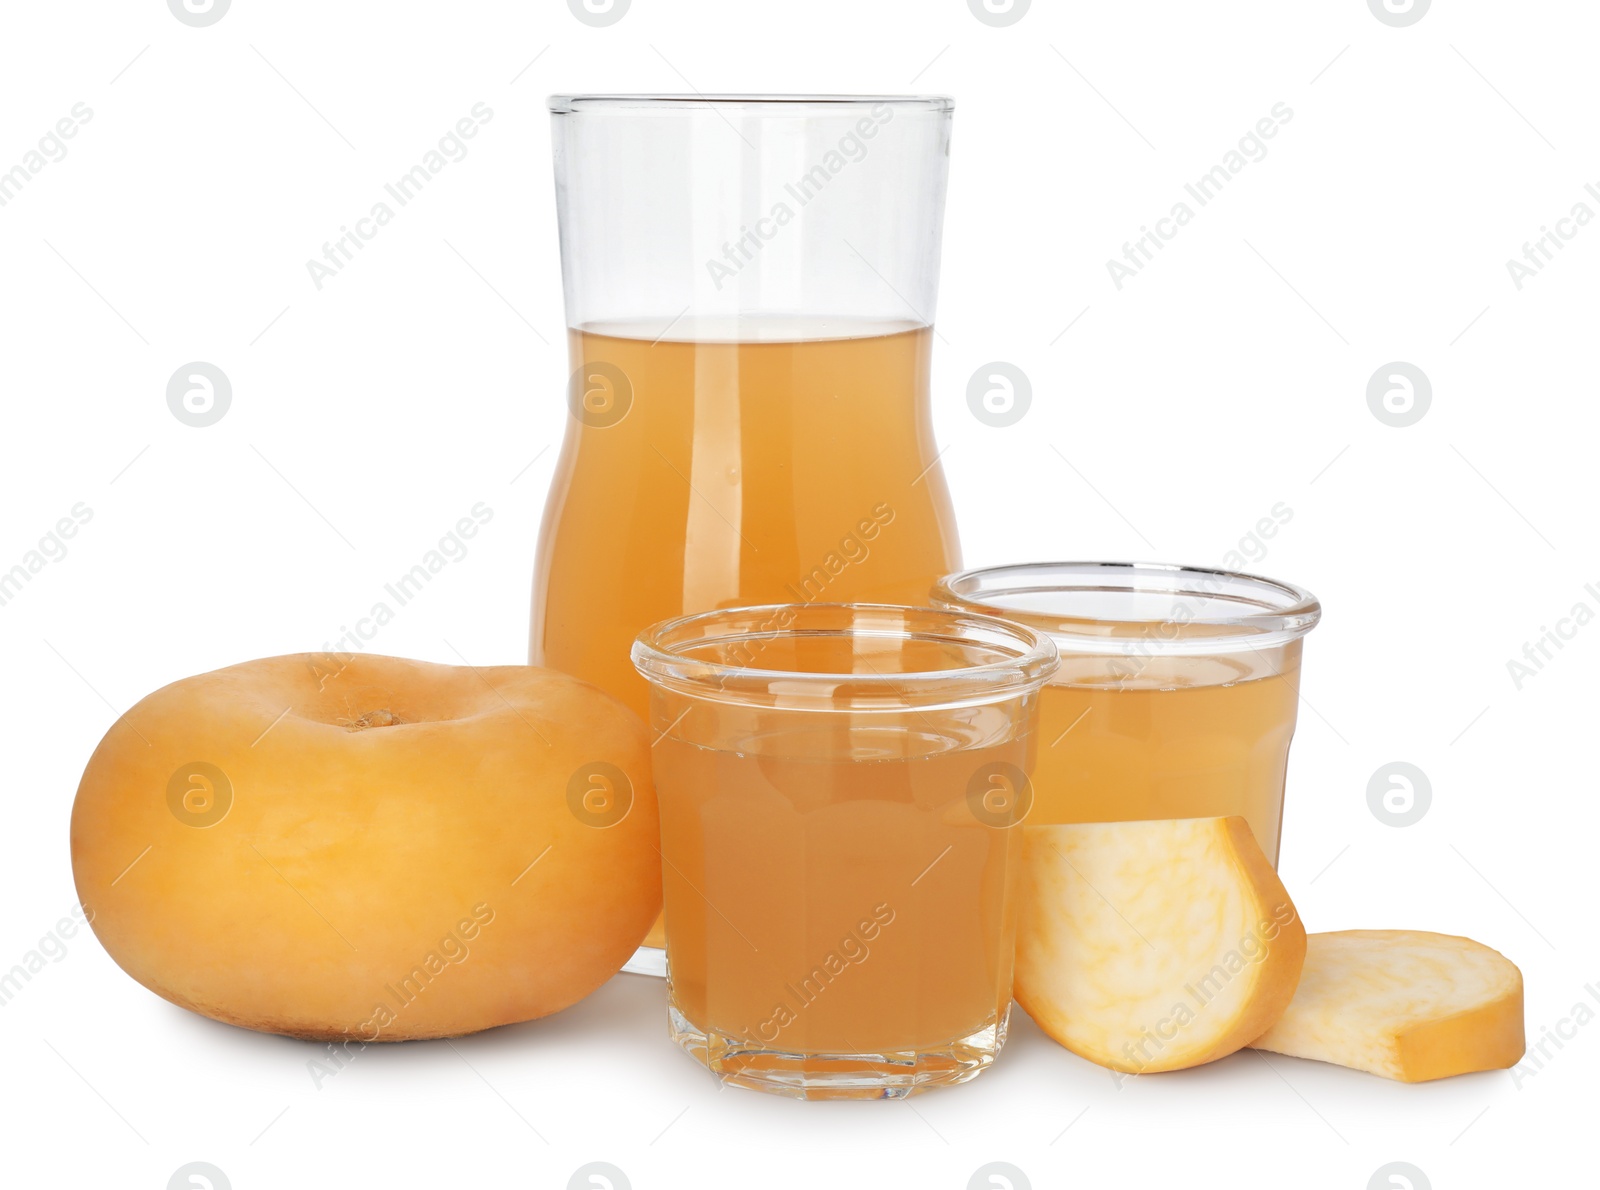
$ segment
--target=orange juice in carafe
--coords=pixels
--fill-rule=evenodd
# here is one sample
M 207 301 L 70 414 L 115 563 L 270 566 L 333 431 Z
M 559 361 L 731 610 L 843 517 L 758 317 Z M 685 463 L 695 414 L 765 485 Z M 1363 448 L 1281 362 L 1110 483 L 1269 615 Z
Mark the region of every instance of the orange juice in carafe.
M 588 327 L 570 335 L 576 379 L 568 432 L 548 504 L 537 565 L 532 631 L 534 660 L 591 681 L 647 715 L 646 686 L 627 658 L 632 638 L 652 623 L 683 613 L 767 602 L 876 602 L 925 604 L 933 581 L 958 558 L 949 497 L 936 457 L 927 406 L 931 330 L 917 326 L 768 321 L 729 338 L 644 338 L 617 327 Z
M 681 614 L 760 603 L 925 602 L 934 580 L 959 562 L 954 522 L 931 425 L 929 379 L 952 105 L 944 96 L 552 96 L 553 150 L 571 369 L 565 439 L 549 493 L 537 556 L 531 620 L 530 660 L 589 680 L 647 717 L 646 685 L 629 664 L 629 645 L 649 625 Z

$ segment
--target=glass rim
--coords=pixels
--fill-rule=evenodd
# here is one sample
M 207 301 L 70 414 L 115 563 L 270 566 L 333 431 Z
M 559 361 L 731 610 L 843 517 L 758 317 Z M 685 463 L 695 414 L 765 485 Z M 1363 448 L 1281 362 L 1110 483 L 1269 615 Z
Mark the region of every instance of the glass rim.
M 1272 648 L 1303 638 L 1321 620 L 1321 602 L 1307 589 L 1283 581 L 1232 570 L 1167 563 L 1100 561 L 1045 561 L 975 568 L 949 574 L 937 582 L 930 594 L 937 605 L 1008 619 L 1050 636 L 1062 653 L 1212 655 Z M 1227 588 L 1256 595 L 1258 611 L 1245 614 L 1123 619 L 1013 608 L 996 601 L 995 597 L 1058 592 L 1144 593 L 1203 598 L 1224 597 Z M 1118 628 L 1143 630 L 1134 635 Z
M 953 112 L 954 100 L 951 96 L 930 94 L 889 94 L 881 95 L 845 94 L 721 93 L 717 94 L 625 93 L 563 93 L 551 95 L 546 99 L 550 112 L 555 115 L 602 111 L 717 111 L 758 109 L 760 115 L 793 116 L 824 114 L 846 114 L 851 109 L 869 110 L 880 105 L 888 105 L 902 110 L 941 113 Z
M 834 702 L 839 710 L 890 710 L 997 701 L 1039 689 L 1058 666 L 1058 653 L 1052 638 L 1016 621 L 959 609 L 871 603 L 816 603 L 763 604 L 710 610 L 660 621 L 638 634 L 629 653 L 634 666 L 648 682 L 686 694 L 723 701 L 772 703 L 774 682 L 781 685 L 781 703 L 797 709 L 817 709 Z M 847 673 L 768 668 L 692 658 L 683 654 L 693 646 L 720 642 L 726 644 L 810 635 L 949 640 L 978 647 L 1014 650 L 1014 656 L 956 667 L 906 672 Z M 862 617 L 878 617 L 875 632 L 857 624 Z M 916 617 L 928 621 L 925 631 L 915 631 L 908 622 Z M 822 620 L 805 626 L 801 620 Z

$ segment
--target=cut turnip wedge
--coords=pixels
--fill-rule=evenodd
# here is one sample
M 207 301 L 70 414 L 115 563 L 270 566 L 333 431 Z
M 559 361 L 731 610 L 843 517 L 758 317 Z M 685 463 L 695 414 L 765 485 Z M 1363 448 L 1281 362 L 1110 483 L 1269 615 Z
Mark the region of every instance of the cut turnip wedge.
M 1076 1054 L 1120 1072 L 1148 1073 L 1186 1068 L 1225 1057 L 1249 1044 L 1276 1020 L 1293 997 L 1305 955 L 1305 930 L 1285 889 L 1241 817 L 1026 827 L 1015 986 L 1016 999 L 1045 1033 Z
M 1406 1082 L 1419 1082 L 1471 1072 L 1512 1067 L 1524 1055 L 1523 982 L 1519 969 L 1497 951 L 1466 938 L 1417 931 L 1347 931 L 1310 934 L 1301 985 L 1281 1019 L 1251 1045 L 1258 1049 L 1342 1065 Z

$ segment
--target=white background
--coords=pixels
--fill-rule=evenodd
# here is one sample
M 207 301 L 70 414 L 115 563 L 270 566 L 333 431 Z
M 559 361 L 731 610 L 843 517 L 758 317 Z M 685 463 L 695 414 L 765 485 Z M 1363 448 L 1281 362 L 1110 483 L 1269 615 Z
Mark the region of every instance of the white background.
M 1305 705 L 1292 761 L 1282 872 L 1310 928 L 1409 927 L 1472 935 L 1522 965 L 1534 1041 L 1600 983 L 1594 912 L 1594 684 L 1600 627 L 1587 626 L 1518 690 L 1506 663 L 1580 601 L 1600 610 L 1594 516 L 1596 224 L 1518 291 L 1505 263 L 1600 185 L 1592 63 L 1600 19 L 1592 4 L 1442 0 L 1411 28 L 1382 24 L 1362 1 L 1035 5 L 1009 29 L 983 25 L 961 0 L 643 0 L 607 29 L 581 24 L 559 0 L 449 4 L 240 0 L 211 28 L 186 28 L 158 0 L 6 4 L 0 35 L 0 171 L 14 165 L 79 102 L 94 118 L 0 213 L 0 570 L 17 563 L 79 501 L 94 518 L 0 613 L 0 709 L 10 787 L 0 875 L 0 967 L 22 959 L 73 903 L 66 825 L 81 764 L 118 713 L 164 682 L 254 656 L 322 648 L 480 500 L 493 522 L 369 647 L 448 663 L 521 661 L 537 523 L 562 427 L 565 366 L 545 95 L 553 91 L 947 91 L 958 99 L 933 401 L 969 564 L 1056 557 L 1221 562 L 1280 501 L 1294 517 L 1249 566 L 1313 588 L 1327 612 L 1306 650 Z M 0 1011 L 8 1182 L 161 1188 L 184 1162 L 213 1161 L 236 1186 L 563 1185 L 585 1161 L 614 1162 L 634 1185 L 963 1187 L 982 1162 L 1011 1161 L 1036 1185 L 1363 1187 L 1384 1162 L 1413 1162 L 1435 1188 L 1570 1184 L 1591 1161 L 1600 1026 L 1584 1026 L 1531 1078 L 1496 1072 L 1411 1088 L 1332 1067 L 1247 1053 L 1189 1073 L 1116 1082 L 1019 1021 L 1000 1064 L 972 1084 L 895 1104 L 800 1104 L 718 1086 L 666 1041 L 661 983 L 625 975 L 565 1014 L 458 1042 L 372 1049 L 318 1091 L 301 1044 L 217 1025 L 170 1006 L 128 980 L 86 933 Z M 428 190 L 319 293 L 304 266 L 480 101 L 495 118 Z M 1280 101 L 1294 116 L 1253 162 L 1120 292 L 1105 266 Z M 978 424 L 964 404 L 968 376 L 992 359 L 1014 362 L 1032 378 L 1034 406 L 1008 430 Z M 180 424 L 165 404 L 169 376 L 198 359 L 232 378 L 232 409 L 205 430 Z M 1416 826 L 1385 826 L 1367 807 L 1368 778 L 1395 759 L 1426 772 L 1434 800 Z M 1395 359 L 1424 370 L 1434 398 L 1421 422 L 1394 429 L 1368 410 L 1368 378 Z

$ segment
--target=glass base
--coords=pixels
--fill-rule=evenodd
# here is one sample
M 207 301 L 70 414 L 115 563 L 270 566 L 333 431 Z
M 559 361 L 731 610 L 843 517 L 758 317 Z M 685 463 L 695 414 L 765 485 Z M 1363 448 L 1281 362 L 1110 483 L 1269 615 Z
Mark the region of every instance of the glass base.
M 988 1026 L 936 1049 L 879 1053 L 800 1053 L 778 1050 L 702 1030 L 684 1017 L 675 1005 L 669 1004 L 669 1031 L 674 1041 L 726 1083 L 796 1099 L 901 1099 L 937 1087 L 968 1082 L 993 1062 L 1005 1042 L 1010 1007 Z
M 620 970 L 624 972 L 665 978 L 667 974 L 667 963 L 665 950 L 659 947 L 641 945 Z

